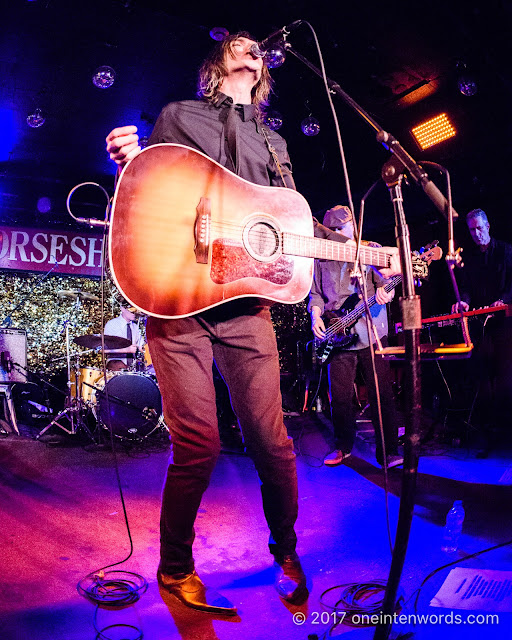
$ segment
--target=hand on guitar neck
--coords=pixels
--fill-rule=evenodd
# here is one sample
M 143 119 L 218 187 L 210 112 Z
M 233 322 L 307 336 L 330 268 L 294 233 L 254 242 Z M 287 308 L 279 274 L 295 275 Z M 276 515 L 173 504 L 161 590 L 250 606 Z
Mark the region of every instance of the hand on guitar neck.
M 386 287 L 377 287 L 375 295 L 375 300 L 377 305 L 384 305 L 390 303 L 394 297 L 395 293 L 395 289 L 391 289 L 390 291 L 386 291 Z
M 388 279 L 392 277 L 401 273 L 401 268 L 398 248 L 394 247 L 378 247 L 385 250 L 389 257 L 389 267 L 381 268 L 378 269 L 374 267 L 377 272 L 384 278 Z M 345 243 L 345 246 L 350 246 L 357 247 L 355 240 L 350 239 Z M 386 304 L 382 302 L 381 304 Z
M 403 272 L 401 270 L 400 260 L 399 256 L 398 249 L 394 247 L 385 247 L 390 257 L 390 266 L 386 268 L 375 270 L 383 277 L 388 279 Z
M 326 329 L 321 309 L 317 306 L 312 305 L 311 310 L 312 332 L 316 338 L 321 339 L 325 338 L 325 331 Z M 379 305 L 384 305 L 389 303 L 394 297 L 395 293 L 395 289 L 393 288 L 387 292 L 385 287 L 380 287 L 376 289 L 375 298 L 375 303 Z

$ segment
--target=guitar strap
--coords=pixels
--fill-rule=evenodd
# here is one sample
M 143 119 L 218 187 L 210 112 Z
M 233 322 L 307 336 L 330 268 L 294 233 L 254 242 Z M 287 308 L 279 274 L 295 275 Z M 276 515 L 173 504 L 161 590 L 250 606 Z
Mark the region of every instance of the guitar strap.
M 268 134 L 266 130 L 265 125 L 261 124 L 261 130 L 265 140 L 267 146 L 269 151 L 272 156 L 282 181 L 285 188 L 287 188 L 287 184 L 286 184 L 280 162 L 279 161 L 276 149 L 275 148 L 270 141 Z

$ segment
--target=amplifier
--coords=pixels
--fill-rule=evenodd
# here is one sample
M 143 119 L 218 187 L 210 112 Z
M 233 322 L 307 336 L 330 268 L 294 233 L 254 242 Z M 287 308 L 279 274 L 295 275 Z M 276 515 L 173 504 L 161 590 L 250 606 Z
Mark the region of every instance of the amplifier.
M 27 346 L 26 331 L 21 329 L 7 328 L 0 328 L 0 384 L 4 383 L 14 383 L 18 382 L 23 383 L 27 381 L 25 368 L 27 363 Z

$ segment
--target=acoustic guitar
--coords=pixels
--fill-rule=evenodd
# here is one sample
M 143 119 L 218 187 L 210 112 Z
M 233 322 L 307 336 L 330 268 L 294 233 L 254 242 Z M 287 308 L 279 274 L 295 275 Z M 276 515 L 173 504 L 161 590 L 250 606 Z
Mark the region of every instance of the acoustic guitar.
M 291 189 L 256 185 L 237 176 L 199 151 L 179 144 L 159 144 L 147 148 L 126 165 L 118 181 L 111 214 L 109 238 L 109 262 L 115 284 L 128 301 L 147 315 L 168 318 L 186 317 L 235 299 L 255 297 L 277 302 L 294 304 L 305 298 L 311 288 L 314 258 L 352 262 L 355 258 L 355 246 L 314 237 L 311 211 L 305 197 Z M 391 252 L 383 248 L 361 247 L 362 263 L 382 268 L 389 267 Z

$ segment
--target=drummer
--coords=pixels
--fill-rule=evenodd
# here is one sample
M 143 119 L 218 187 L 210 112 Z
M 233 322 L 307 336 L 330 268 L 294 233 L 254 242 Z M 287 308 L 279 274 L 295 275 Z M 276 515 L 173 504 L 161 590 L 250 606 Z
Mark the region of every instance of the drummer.
M 107 355 L 107 369 L 113 371 L 118 371 L 131 369 L 134 363 L 135 354 L 143 347 L 143 339 L 139 327 L 135 321 L 136 317 L 133 307 L 121 306 L 119 316 L 108 321 L 105 326 L 104 333 L 108 335 L 127 338 L 131 341 L 131 346 L 118 349 L 112 349 L 106 350 Z

